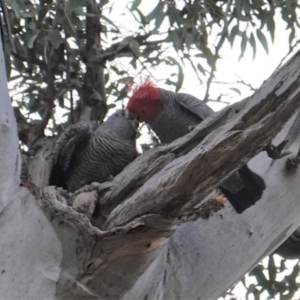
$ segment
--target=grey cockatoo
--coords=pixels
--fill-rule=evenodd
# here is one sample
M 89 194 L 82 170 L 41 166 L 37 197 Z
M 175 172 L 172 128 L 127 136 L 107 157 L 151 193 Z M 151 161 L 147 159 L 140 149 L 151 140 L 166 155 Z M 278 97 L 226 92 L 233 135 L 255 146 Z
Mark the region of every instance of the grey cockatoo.
M 72 192 L 84 185 L 93 182 L 102 182 L 107 181 L 110 176 L 114 176 L 123 170 L 125 166 L 135 159 L 137 155 L 136 146 L 136 131 L 139 124 L 134 120 L 130 120 L 125 117 L 125 110 L 118 110 L 107 119 L 107 121 L 93 129 L 91 126 L 84 122 L 80 122 L 69 127 L 56 142 L 53 153 L 53 165 L 50 180 L 50 185 L 54 185 L 62 187 Z
M 176 93 L 155 87 L 150 81 L 147 81 L 135 90 L 128 103 L 126 109 L 129 114 L 135 116 L 139 117 L 141 121 L 148 123 L 162 143 L 169 143 L 178 138 L 190 132 L 190 130 L 214 112 L 213 110 L 203 102 L 196 98 L 190 95 L 182 93 Z M 240 213 L 251 206 L 261 198 L 265 185 L 263 179 L 253 172 L 246 165 L 221 184 L 220 188 L 238 213 Z

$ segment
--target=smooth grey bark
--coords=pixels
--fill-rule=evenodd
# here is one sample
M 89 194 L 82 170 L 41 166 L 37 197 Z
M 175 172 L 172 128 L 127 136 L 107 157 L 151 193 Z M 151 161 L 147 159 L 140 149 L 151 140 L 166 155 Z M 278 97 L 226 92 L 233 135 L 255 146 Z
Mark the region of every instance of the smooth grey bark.
M 1 190 L 0 201 L 0 211 L 2 211 L 6 205 L 10 202 L 10 197 L 14 190 L 14 184 L 17 184 L 19 181 L 19 175 L 21 163 L 21 158 L 19 150 L 18 139 L 16 133 L 16 123 L 14 119 L 13 113 L 9 99 L 7 87 L 7 82 L 5 70 L 3 53 L 1 52 L 0 60 L 1 68 L 0 93 L 0 133 L 1 131 L 0 138 L 0 186 Z
M 297 125 L 300 102 L 300 53 L 297 53 L 286 65 L 269 79 L 256 94 L 213 115 L 198 126 L 193 132 L 169 145 L 156 148 L 139 157 L 111 182 L 84 189 L 74 197 L 52 187 L 39 188 L 30 183 L 19 186 L 20 165 L 16 125 L 6 88 L 3 86 L 0 102 L 1 112 L 0 148 L 1 152 L 0 193 L 2 206 L 0 215 L 1 237 L 0 272 L 1 299 L 216 299 L 264 257 L 273 251 L 300 225 L 299 176 L 298 170 L 286 170 L 286 159 L 272 161 L 265 152 L 259 153 L 271 140 L 276 144 L 288 137 L 290 143 L 285 147 L 292 152 L 291 156 L 297 154 L 300 146 L 300 136 Z M 225 207 L 208 195 L 227 177 L 256 154 L 251 163 L 252 168 L 264 177 L 267 187 L 261 201 L 239 216 L 226 202 Z M 92 221 L 100 228 L 93 227 L 88 217 L 72 208 L 72 202 L 78 203 L 78 197 L 88 200 L 95 197 L 95 190 L 99 196 L 98 217 Z M 5 85 L 3 57 L 1 52 L 1 84 Z M 30 170 L 43 170 L 37 164 Z M 7 130 L 5 116 L 11 126 Z M 47 169 L 47 160 L 40 159 Z M 37 174 L 32 174 L 32 178 L 38 178 Z
M 40 208 L 32 194 L 25 187 L 20 187 L 21 159 L 17 134 L 17 127 L 7 88 L 7 82 L 4 63 L 3 52 L 0 50 L 0 83 L 1 87 L 0 92 L 0 233 L 0 299 L 53 299 L 55 294 L 56 287 L 56 283 L 59 278 L 60 264 L 62 257 L 61 245 L 53 228 Z M 1 42 L 0 47 L 2 49 Z

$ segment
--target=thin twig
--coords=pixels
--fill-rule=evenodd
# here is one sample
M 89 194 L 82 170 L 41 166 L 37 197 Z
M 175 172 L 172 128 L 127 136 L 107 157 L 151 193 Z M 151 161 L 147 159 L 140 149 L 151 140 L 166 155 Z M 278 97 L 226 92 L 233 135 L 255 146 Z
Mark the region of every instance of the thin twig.
M 70 68 L 70 64 L 69 55 L 70 57 L 69 46 L 67 42 L 65 43 L 66 47 L 66 59 L 67 73 L 67 77 L 68 87 L 70 95 L 70 116 L 71 124 L 74 124 L 74 109 L 73 94 L 73 90 L 71 81 Z M 66 41 L 68 37 L 68 36 L 67 32 L 66 35 Z

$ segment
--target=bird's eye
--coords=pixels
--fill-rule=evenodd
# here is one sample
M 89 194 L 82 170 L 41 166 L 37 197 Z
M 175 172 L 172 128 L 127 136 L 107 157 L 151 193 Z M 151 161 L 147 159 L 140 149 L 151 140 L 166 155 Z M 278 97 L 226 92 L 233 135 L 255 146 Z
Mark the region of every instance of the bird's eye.
M 145 113 L 144 109 L 143 111 L 142 109 L 141 113 Z

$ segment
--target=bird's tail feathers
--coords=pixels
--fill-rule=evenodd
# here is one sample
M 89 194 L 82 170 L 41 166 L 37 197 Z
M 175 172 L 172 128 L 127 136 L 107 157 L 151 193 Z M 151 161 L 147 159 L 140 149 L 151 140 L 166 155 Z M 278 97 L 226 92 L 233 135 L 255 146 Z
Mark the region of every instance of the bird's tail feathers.
M 231 191 L 224 187 L 225 185 L 219 187 L 220 189 L 234 208 L 239 214 L 241 213 L 256 203 L 262 196 L 263 192 L 266 188 L 264 180 L 257 174 L 250 170 L 248 166 L 244 165 L 238 172 L 239 178 L 242 183 L 242 187 L 237 191 Z

